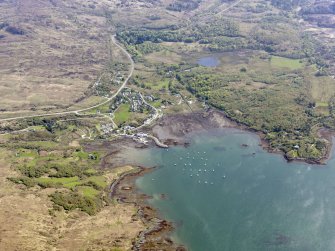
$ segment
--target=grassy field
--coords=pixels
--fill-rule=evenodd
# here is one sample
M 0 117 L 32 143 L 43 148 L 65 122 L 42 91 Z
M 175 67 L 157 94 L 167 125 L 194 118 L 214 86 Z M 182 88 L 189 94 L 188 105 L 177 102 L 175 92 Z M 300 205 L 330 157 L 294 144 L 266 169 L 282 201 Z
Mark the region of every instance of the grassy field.
M 272 56 L 271 59 L 271 66 L 276 67 L 284 68 L 288 68 L 292 70 L 300 69 L 303 68 L 303 62 L 302 64 L 301 60 L 297 59 L 283 58 L 285 57 Z
M 153 83 L 149 83 L 147 82 L 146 81 L 145 86 L 150 88 L 156 91 L 163 90 L 168 90 L 168 80 L 163 80 L 161 81 L 155 82 Z
M 79 186 L 77 190 L 79 193 L 80 194 L 86 197 L 93 198 L 94 198 L 99 195 L 100 192 L 97 190 L 91 187 L 87 186 Z
M 76 186 L 81 184 L 81 182 L 79 182 L 79 177 L 73 177 L 57 178 L 53 178 L 55 177 L 49 178 L 37 178 L 33 180 L 37 182 L 36 183 L 46 187 L 50 187 L 59 185 L 68 188 L 72 188 Z
M 91 96 L 87 98 L 86 98 L 80 102 L 77 103 L 72 106 L 71 105 L 71 110 L 75 110 L 82 109 L 99 104 L 106 100 L 107 99 L 99 96 Z
M 181 57 L 180 55 L 176 53 L 169 50 L 163 50 L 163 51 L 151 53 L 146 56 L 146 60 L 147 60 L 154 64 L 158 64 L 162 63 L 167 64 L 171 64 L 180 63 L 182 58 Z
M 114 120 L 117 125 L 119 125 L 127 121 L 129 121 L 131 114 L 130 110 L 129 112 L 130 106 L 130 104 L 122 104 L 116 111 Z
M 335 92 L 335 87 L 334 80 L 328 77 L 320 77 L 316 78 L 315 76 L 310 76 L 311 86 L 311 94 L 312 96 L 317 102 L 326 103 L 334 96 Z

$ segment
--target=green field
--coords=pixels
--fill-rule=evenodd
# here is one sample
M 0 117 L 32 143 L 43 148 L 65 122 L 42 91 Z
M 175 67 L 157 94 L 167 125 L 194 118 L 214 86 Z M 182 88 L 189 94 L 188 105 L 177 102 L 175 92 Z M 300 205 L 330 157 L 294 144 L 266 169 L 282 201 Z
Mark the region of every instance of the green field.
M 271 66 L 274 67 L 284 68 L 288 68 L 292 70 L 300 69 L 303 68 L 304 64 L 300 62 L 302 61 L 298 59 L 292 59 L 283 57 L 273 56 L 271 58 Z
M 87 186 L 81 186 L 77 188 L 77 191 L 84 196 L 91 198 L 93 198 L 99 195 L 100 191 L 97 190 L 91 187 Z
M 82 181 L 83 184 L 88 182 L 92 182 L 102 189 L 104 189 L 107 185 L 106 178 L 103 176 L 92 176 L 87 178 Z
M 316 102 L 316 107 L 327 107 L 330 105 L 326 102 Z
M 131 115 L 131 112 L 129 111 L 130 107 L 130 104 L 121 104 L 114 114 L 115 114 L 114 120 L 117 125 L 119 125 L 128 121 Z
M 37 183 L 42 185 L 46 187 L 50 186 L 54 186 L 60 184 L 58 185 L 63 186 L 67 188 L 71 188 L 81 184 L 80 180 L 79 182 L 79 177 L 71 177 L 57 178 L 51 177 L 53 178 L 46 177 L 42 177 L 44 178 L 36 178 L 35 180 Z
M 162 80 L 164 81 L 159 81 L 151 83 L 149 82 L 145 83 L 145 86 L 157 91 L 162 90 L 167 90 L 168 88 L 168 80 Z
M 35 182 L 36 180 L 36 183 L 41 185 L 45 187 L 59 185 L 59 186 L 63 186 L 67 188 L 75 188 L 73 187 L 84 185 L 88 183 L 91 183 L 100 188 L 103 189 L 107 186 L 106 179 L 105 177 L 101 176 L 92 176 L 87 178 L 81 179 L 79 177 L 75 176 L 76 177 L 64 177 L 60 178 L 52 177 L 43 177 L 34 179 Z

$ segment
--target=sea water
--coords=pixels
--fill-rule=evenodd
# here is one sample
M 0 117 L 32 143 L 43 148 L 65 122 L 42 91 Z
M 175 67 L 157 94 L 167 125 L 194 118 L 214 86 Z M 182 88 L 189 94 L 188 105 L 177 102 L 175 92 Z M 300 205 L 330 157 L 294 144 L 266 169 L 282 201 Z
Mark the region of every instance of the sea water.
M 260 141 L 257 135 L 233 129 L 222 129 L 193 134 L 191 138 L 191 143 L 189 147 L 172 147 L 168 149 L 155 148 L 137 151 L 133 156 L 136 161 L 149 166 L 159 166 L 155 171 L 137 180 L 137 185 L 142 192 L 152 196 L 148 203 L 159 209 L 163 218 L 173 221 L 176 227 L 172 238 L 179 243 L 184 244 L 190 251 L 292 251 L 324 251 L 335 250 L 335 159 L 330 159 L 327 165 L 312 165 L 296 162 L 288 163 L 281 155 L 268 153 L 259 146 Z

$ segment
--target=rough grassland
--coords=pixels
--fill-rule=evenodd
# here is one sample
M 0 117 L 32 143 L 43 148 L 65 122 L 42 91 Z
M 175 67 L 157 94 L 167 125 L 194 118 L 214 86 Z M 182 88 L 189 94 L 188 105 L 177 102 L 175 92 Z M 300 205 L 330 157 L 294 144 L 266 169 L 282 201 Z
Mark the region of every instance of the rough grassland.
M 133 219 L 132 216 L 136 212 L 136 208 L 132 205 L 123 205 L 115 203 L 102 209 L 99 213 L 93 216 L 77 211 L 66 213 L 62 211 L 51 214 L 52 204 L 48 196 L 55 189 L 46 189 L 42 190 L 34 189 L 22 189 L 18 186 L 8 181 L 7 177 L 15 175 L 8 164 L 1 160 L 0 167 L 0 250 L 20 250 L 31 251 L 60 250 L 98 250 L 118 248 L 121 250 L 129 250 L 131 247 L 131 241 L 143 227 L 141 222 Z M 130 170 L 130 167 L 123 167 L 106 174 L 106 178 L 110 183 L 119 175 L 124 172 Z M 96 192 L 92 187 L 81 187 L 81 192 L 88 196 L 93 196 Z M 0 155 L 2 159 L 8 154 L 2 150 Z
M 87 5 L 83 5 L 83 1 L 79 0 L 71 1 L 43 1 L 25 0 L 23 1 L 0 1 L 0 24 L 8 25 L 22 31 L 22 35 L 6 32 L 6 28 L 0 29 L 1 40 L 0 55 L 0 106 L 2 111 L 16 111 L 34 109 L 47 109 L 64 108 L 83 98 L 88 86 L 97 79 L 109 56 L 107 47 L 109 34 L 101 7 L 105 1 L 99 1 L 94 11 Z

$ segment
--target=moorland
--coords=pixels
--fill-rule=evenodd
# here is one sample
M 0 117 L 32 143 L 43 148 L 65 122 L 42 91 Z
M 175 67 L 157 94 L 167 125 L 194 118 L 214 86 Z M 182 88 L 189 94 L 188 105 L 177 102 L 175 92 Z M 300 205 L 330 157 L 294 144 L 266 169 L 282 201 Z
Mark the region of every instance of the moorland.
M 0 5 L 0 81 L 0 123 L 1 184 L 0 231 L 5 234 L 0 243 L 5 250 L 77 250 L 81 247 L 87 250 L 110 248 L 114 250 L 129 250 L 140 231 L 147 227 L 137 216 L 138 208 L 131 204 L 121 204 L 109 196 L 109 185 L 124 173 L 135 171 L 134 167 L 107 167 L 104 162 L 109 146 L 97 151 L 84 148 L 89 141 L 110 142 L 128 136 L 145 143 L 150 139 L 136 135 L 142 131 L 151 133 L 149 128 L 160 116 L 218 109 L 224 112 L 225 116 L 248 129 L 259 132 L 272 150 L 282 152 L 290 160 L 299 159 L 311 162 L 322 162 L 327 157 L 331 143 L 328 138 L 324 138 L 322 132 L 335 130 L 335 85 L 334 2 L 323 0 L 284 1 L 268 0 L 159 0 L 72 1 L 60 0 L 39 1 L 25 0 L 1 0 Z M 204 57 L 215 58 L 219 63 L 214 67 L 203 66 L 197 62 Z M 87 230 L 92 227 L 97 230 L 94 236 Z M 122 47 L 124 51 L 113 42 L 113 35 Z M 136 66 L 132 72 L 132 59 Z M 115 217 L 107 217 L 112 212 Z

